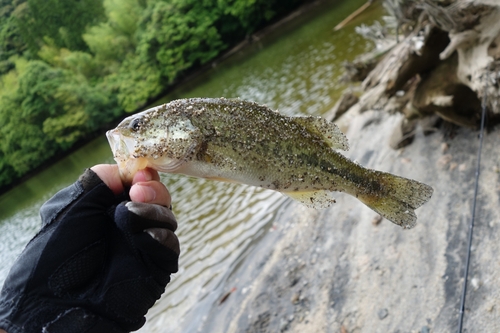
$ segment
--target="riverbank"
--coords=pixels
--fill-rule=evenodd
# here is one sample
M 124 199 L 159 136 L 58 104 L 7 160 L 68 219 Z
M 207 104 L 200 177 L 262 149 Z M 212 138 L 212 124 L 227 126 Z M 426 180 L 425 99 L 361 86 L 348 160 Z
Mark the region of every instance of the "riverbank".
M 203 332 L 340 332 L 345 333 L 372 332 L 454 332 L 457 328 L 466 249 L 468 225 L 470 220 L 474 185 L 475 161 L 478 148 L 477 131 L 456 127 L 452 136 L 445 126 L 437 129 L 434 134 L 425 136 L 420 128 L 413 143 L 403 150 L 397 151 L 389 147 L 390 134 L 398 125 L 402 116 L 375 111 L 369 111 L 352 117 L 348 137 L 352 148 L 346 155 L 366 166 L 422 181 L 434 187 L 434 197 L 417 211 L 418 221 L 414 229 L 404 230 L 386 220 L 382 220 L 372 211 L 350 196 L 338 193 L 335 206 L 323 211 L 308 209 L 294 203 L 289 203 L 286 216 L 278 222 L 230 276 L 212 309 L 196 329 Z M 496 332 L 500 330 L 500 310 L 498 306 L 500 279 L 498 275 L 500 264 L 495 258 L 499 250 L 500 214 L 497 208 L 500 192 L 498 184 L 500 160 L 495 152 L 500 132 L 497 128 L 486 136 L 484 144 L 469 285 L 463 329 L 468 332 Z

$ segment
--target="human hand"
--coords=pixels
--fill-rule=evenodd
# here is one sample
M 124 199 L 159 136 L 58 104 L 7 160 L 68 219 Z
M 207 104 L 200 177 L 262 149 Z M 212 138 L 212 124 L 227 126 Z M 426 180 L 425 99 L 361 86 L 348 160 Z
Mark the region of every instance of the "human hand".
M 41 208 L 43 228 L 27 246 L 9 273 L 0 297 L 0 327 L 11 333 L 21 332 L 65 332 L 69 331 L 88 332 L 126 332 L 140 328 L 145 322 L 144 316 L 147 311 L 162 294 L 171 274 L 177 271 L 179 244 L 174 232 L 177 224 L 169 208 L 171 200 L 167 189 L 159 181 L 158 174 L 150 169 L 138 172 L 128 193 L 120 182 L 116 166 L 98 165 L 84 173 L 78 182 L 58 193 Z
M 171 206 L 171 197 L 166 187 L 160 182 L 160 178 L 158 172 L 152 169 L 146 168 L 148 169 L 139 170 L 134 176 L 132 182 L 132 186 L 129 193 L 131 201 L 158 204 L 167 207 Z M 118 195 L 123 192 L 125 188 L 120 177 L 118 167 L 117 165 L 101 164 L 91 168 L 108 187 L 112 190 L 115 195 Z
M 164 184 L 160 182 L 159 173 L 155 170 L 147 168 L 139 171 L 133 176 L 132 185 L 129 192 L 131 202 L 127 203 L 127 207 L 137 215 L 160 220 L 164 217 L 168 217 L 173 216 L 171 212 L 167 211 L 166 206 L 171 210 L 171 196 Z M 117 195 L 124 191 L 124 186 L 120 177 L 117 165 L 101 164 L 91 168 L 108 187 Z M 155 239 L 166 247 L 178 246 L 178 242 L 177 237 L 173 238 L 169 229 L 157 228 L 150 228 L 145 230 Z M 167 218 L 164 223 L 168 223 L 171 219 Z M 176 224 L 173 229 L 178 228 Z

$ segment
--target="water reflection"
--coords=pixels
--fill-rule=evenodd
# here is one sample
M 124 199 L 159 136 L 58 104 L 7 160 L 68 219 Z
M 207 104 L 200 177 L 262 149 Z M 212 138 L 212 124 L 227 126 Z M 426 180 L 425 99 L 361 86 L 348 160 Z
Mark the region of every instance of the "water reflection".
M 278 39 L 273 38 L 260 40 L 249 50 L 227 61 L 194 81 L 188 83 L 167 96 L 163 101 L 167 102 L 173 99 L 185 97 L 222 97 L 247 99 L 264 104 L 285 114 L 294 115 L 302 114 L 311 115 L 322 115 L 334 105 L 337 98 L 346 87 L 339 79 L 343 72 L 342 62 L 353 59 L 358 55 L 369 50 L 372 46 L 354 32 L 353 26 L 333 33 L 332 27 L 365 1 L 358 1 L 346 1 L 340 5 L 327 8 L 322 7 L 322 14 L 290 31 Z M 380 15 L 380 8 L 376 9 L 376 16 Z
M 272 224 L 277 210 L 287 198 L 278 193 L 241 185 L 213 182 L 179 176 L 166 175 L 161 179 L 167 185 L 173 195 L 174 212 L 179 219 L 182 215 L 177 233 L 181 242 L 181 255 L 180 270 L 173 278 L 167 289 L 167 294 L 153 307 L 148 316 L 148 325 L 142 330 L 149 331 L 152 324 L 157 327 L 172 326 L 170 321 L 175 317 L 176 327 L 188 311 L 202 313 L 205 306 L 213 302 L 211 295 L 218 295 L 217 288 L 231 270 L 227 267 L 234 264 L 245 252 L 250 244 L 256 241 Z
M 0 225 L 0 249 L 2 266 L 0 264 L 0 277 L 3 282 L 9 270 L 11 265 L 19 254 L 22 248 L 33 236 L 38 230 L 40 226 L 40 221 L 38 215 L 38 205 L 34 205 L 19 211 L 9 218 L 3 221 Z
M 39 215 L 39 207 L 59 190 L 75 181 L 85 168 L 101 163 L 111 163 L 113 159 L 108 145 L 105 138 L 101 137 L 91 142 L 72 154 L 59 161 L 36 176 L 21 184 L 0 197 L 0 284 L 2 284 L 12 264 L 27 243 L 36 233 L 40 229 L 41 223 Z

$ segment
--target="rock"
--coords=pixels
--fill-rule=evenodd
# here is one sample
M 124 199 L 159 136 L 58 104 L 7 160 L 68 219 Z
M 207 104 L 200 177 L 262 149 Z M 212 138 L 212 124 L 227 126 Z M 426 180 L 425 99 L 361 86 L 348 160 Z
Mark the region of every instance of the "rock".
M 318 257 L 318 254 L 316 253 L 314 253 L 311 255 L 310 262 L 313 266 L 316 262 Z
M 480 280 L 476 277 L 475 277 L 470 280 L 470 283 L 474 291 L 476 291 L 480 288 L 481 284 Z
M 389 314 L 388 310 L 384 308 L 385 309 L 380 309 L 377 313 L 379 319 L 381 320 L 385 319 L 388 315 Z
M 286 318 L 282 318 L 280 321 L 280 332 L 283 332 L 287 330 L 289 325 L 289 322 Z
M 380 224 L 382 222 L 383 218 L 381 215 L 376 215 L 372 220 L 372 225 L 376 226 Z
M 452 161 L 453 157 L 451 154 L 447 154 L 443 155 L 437 160 L 437 164 L 441 169 L 445 169 L 450 163 Z
M 423 326 L 420 331 L 420 333 L 430 333 L 430 328 L 427 326 Z

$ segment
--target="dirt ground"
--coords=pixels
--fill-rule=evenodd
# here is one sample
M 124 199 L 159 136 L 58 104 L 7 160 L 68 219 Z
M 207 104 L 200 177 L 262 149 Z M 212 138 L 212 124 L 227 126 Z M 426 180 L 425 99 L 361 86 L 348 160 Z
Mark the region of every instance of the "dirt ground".
M 327 332 L 344 333 L 377 332 L 404 333 L 457 332 L 468 233 L 473 199 L 477 150 L 479 145 L 478 131 L 441 125 L 432 135 L 424 136 L 419 129 L 413 144 L 397 152 L 389 147 L 388 141 L 401 116 L 383 112 L 369 111 L 353 118 L 347 135 L 351 148 L 346 155 L 363 165 L 425 182 L 434 188 L 433 198 L 417 211 L 418 221 L 414 229 L 404 230 L 388 221 L 378 219 L 378 215 L 352 197 L 338 193 L 335 206 L 318 212 L 290 201 L 284 215 L 246 257 L 229 277 L 217 302 L 213 304 L 210 313 L 196 324 L 198 332 Z M 500 140 L 500 130 L 494 130 L 485 135 L 465 314 L 464 319 L 464 332 L 500 332 L 500 263 L 498 259 L 500 234 L 499 185 L 500 160 L 497 145 Z

